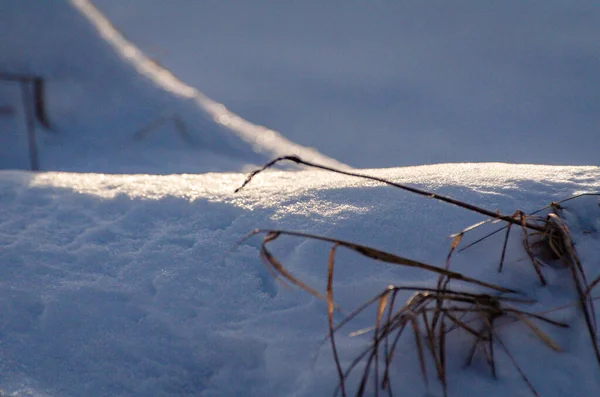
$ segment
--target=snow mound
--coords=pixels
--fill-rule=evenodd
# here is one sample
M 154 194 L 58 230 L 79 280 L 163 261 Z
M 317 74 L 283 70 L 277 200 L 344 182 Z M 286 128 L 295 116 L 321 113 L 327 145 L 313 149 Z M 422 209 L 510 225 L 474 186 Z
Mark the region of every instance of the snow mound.
M 88 0 L 42 2 L 25 0 L 0 6 L 0 73 L 42 77 L 45 84 L 45 104 L 53 130 L 37 127 L 37 140 L 41 170 L 117 173 L 195 173 L 211 171 L 240 170 L 249 164 L 260 164 L 275 156 L 294 153 L 322 162 L 341 165 L 315 151 L 292 143 L 273 130 L 253 124 L 233 114 L 222 105 L 210 100 L 196 89 L 186 85 L 127 41 Z M 19 83 L 0 80 L 0 106 L 10 106 L 10 114 L 0 116 L 0 127 L 3 131 L 3 143 L 0 147 L 0 168 L 27 169 L 29 150 Z
M 325 304 L 301 292 L 285 288 L 273 279 L 258 257 L 258 237 L 230 250 L 242 236 L 255 227 L 272 227 L 316 233 L 358 242 L 436 265 L 443 265 L 449 245 L 448 235 L 482 218 L 456 207 L 348 177 L 318 171 L 270 172 L 258 176 L 242 193 L 232 194 L 246 176 L 240 173 L 173 176 L 6 172 L 0 173 L 0 375 L 0 389 L 22 396 L 325 396 L 332 393 L 337 379 L 328 344 L 321 344 L 327 330 Z M 600 168 L 489 164 L 442 165 L 363 171 L 374 175 L 436 191 L 493 210 L 511 213 L 518 208 L 528 212 L 576 193 L 600 190 Z M 555 354 L 520 324 L 506 324 L 501 336 L 541 396 L 595 395 L 600 385 L 597 369 L 578 310 L 573 305 L 551 315 L 570 324 L 570 330 L 546 330 L 565 351 Z M 518 288 L 540 302 L 528 309 L 537 312 L 575 302 L 564 270 L 544 268 L 551 286 L 541 287 L 520 245 L 520 238 L 515 230 L 503 274 L 496 274 L 502 235 L 455 256 L 456 270 L 489 281 Z M 424 272 L 374 262 L 339 250 L 334 287 L 340 304 L 348 311 L 392 283 L 432 284 L 436 278 Z M 498 379 L 493 379 L 481 356 L 468 368 L 461 367 L 471 339 L 464 336 L 449 347 L 449 396 L 526 396 L 530 392 L 505 355 L 498 351 Z M 313 241 L 281 237 L 272 250 L 295 275 L 319 289 L 324 290 L 328 245 Z M 597 197 L 570 202 L 568 220 L 590 280 L 598 275 L 600 216 Z M 421 381 L 416 359 L 411 337 L 399 346 L 408 361 L 398 361 L 394 391 L 405 396 L 440 395 L 439 387 L 431 380 L 429 390 Z M 368 343 L 368 339 L 340 336 L 338 343 L 345 365 Z M 373 317 L 359 318 L 349 331 L 371 325 Z M 487 231 L 482 229 L 467 237 L 475 238 Z

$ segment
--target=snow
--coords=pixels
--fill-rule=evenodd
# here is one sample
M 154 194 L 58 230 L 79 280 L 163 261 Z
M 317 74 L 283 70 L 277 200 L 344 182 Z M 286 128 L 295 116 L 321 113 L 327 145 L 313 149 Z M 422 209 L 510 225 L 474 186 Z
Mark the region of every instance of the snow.
M 481 218 L 458 208 L 347 177 L 316 171 L 266 173 L 236 196 L 232 192 L 245 178 L 239 173 L 170 176 L 3 172 L 0 187 L 3 204 L 0 217 L 0 243 L 2 247 L 2 384 L 4 389 L 32 395 L 158 396 L 175 395 L 229 396 L 330 395 L 337 380 L 327 344 L 319 346 L 326 333 L 325 303 L 275 282 L 258 258 L 258 237 L 230 250 L 251 228 L 272 227 L 317 233 L 367 244 L 432 264 L 442 265 L 449 245 L 448 235 Z M 596 190 L 600 187 L 599 167 L 569 167 L 490 164 L 459 164 L 363 171 L 368 173 L 433 190 L 489 208 L 510 212 L 518 208 L 529 211 L 577 192 Z M 573 395 L 593 395 L 598 386 L 597 368 L 582 330 L 551 334 L 566 351 L 554 354 L 517 326 L 506 326 L 504 337 L 512 352 L 542 396 L 563 395 L 556 390 L 571 390 Z M 530 265 L 526 262 L 517 237 L 503 274 L 496 273 L 502 236 L 458 255 L 454 267 L 474 276 L 521 288 L 540 301 L 534 308 L 537 312 L 575 299 L 563 280 L 565 270 L 544 269 L 556 285 L 541 288 Z M 435 277 L 416 270 L 399 269 L 340 252 L 335 288 L 341 305 L 349 310 L 391 283 L 433 283 Z M 493 381 L 483 365 L 466 370 L 457 368 L 450 374 L 450 395 L 527 395 L 527 388 L 503 357 L 499 380 Z M 323 291 L 328 246 L 302 239 L 282 238 L 275 251 L 294 274 Z M 573 201 L 573 211 L 582 218 L 571 223 L 591 279 L 599 273 L 592 265 L 598 260 L 599 199 Z M 397 376 L 403 394 L 422 395 L 424 388 L 420 381 L 400 382 L 419 376 L 415 367 L 400 369 Z M 346 359 L 366 341 L 343 341 Z M 553 316 L 577 324 L 578 314 L 571 308 Z M 456 349 L 454 367 L 464 360 L 464 341 Z M 370 324 L 370 317 L 352 326 L 356 330 Z M 409 354 L 411 344 L 408 339 L 403 350 Z M 593 227 L 592 235 L 577 234 Z M 547 381 L 549 374 L 558 374 L 552 382 Z
M 598 88 L 600 84 L 600 41 L 600 9 L 594 0 L 571 2 L 527 2 L 508 0 L 493 3 L 470 0 L 451 2 L 440 0 L 381 0 L 371 1 L 343 0 L 284 2 L 275 0 L 181 1 L 174 4 L 156 0 L 93 0 L 112 22 L 141 48 L 186 81 L 251 121 L 270 126 L 298 143 L 318 148 L 321 152 L 355 167 L 368 168 L 452 162 L 497 162 L 578 165 L 600 165 L 594 145 L 600 122 Z
M 151 60 L 120 35 L 88 1 L 62 1 L 49 3 L 27 0 L 2 6 L 0 36 L 7 38 L 0 41 L 0 72 L 41 75 L 47 83 L 47 109 L 54 131 L 37 128 L 41 170 L 118 173 L 187 173 L 240 170 L 251 164 L 261 164 L 274 156 L 292 152 L 316 160 L 340 166 L 339 162 L 321 155 L 315 150 L 296 145 L 272 130 L 247 122 L 179 80 L 168 71 Z M 19 88 L 16 82 L 1 81 L 0 98 L 16 108 L 14 116 L 0 118 L 0 125 L 5 131 L 3 144 L 0 148 L 0 168 L 26 168 L 28 152 Z M 188 132 L 189 140 L 182 139 L 170 122 L 156 128 L 140 141 L 134 139 L 137 132 L 161 117 L 178 117 Z
M 48 79 L 48 106 L 55 133 L 37 127 L 42 172 L 29 172 L 19 88 L 15 83 L 0 82 L 0 106 L 10 105 L 16 114 L 0 115 L 0 203 L 0 390 L 0 395 L 41 397 L 54 396 L 332 396 L 338 377 L 327 341 L 327 303 L 276 281 L 260 259 L 260 236 L 242 240 L 254 228 L 294 230 L 357 242 L 433 265 L 444 266 L 450 243 L 448 236 L 483 218 L 457 207 L 364 180 L 316 170 L 266 172 L 257 176 L 242 192 L 233 194 L 246 178 L 245 171 L 280 154 L 297 154 L 309 160 L 339 167 L 344 165 L 314 150 L 295 144 L 276 132 L 240 118 L 155 63 L 122 36 L 90 3 L 82 0 L 46 2 L 25 0 L 0 5 L 0 72 L 39 73 Z M 522 308 L 537 313 L 559 308 L 545 315 L 571 326 L 565 330 L 536 322 L 564 351 L 554 353 L 520 322 L 507 322 L 498 329 L 513 356 L 541 396 L 596 396 L 600 387 L 599 371 L 567 268 L 546 265 L 542 270 L 550 285 L 542 287 L 521 243 L 521 231 L 515 228 L 510 238 L 503 273 L 497 273 L 504 232 L 453 255 L 452 270 L 518 290 L 537 302 Z M 600 167 L 596 166 L 466 163 L 356 170 L 510 214 L 519 209 L 528 213 L 575 194 L 600 191 Z M 433 286 L 437 277 L 421 270 L 376 262 L 340 248 L 336 260 L 334 290 L 337 303 L 347 313 L 391 284 Z M 498 379 L 493 379 L 483 357 L 477 355 L 471 367 L 463 366 L 472 338 L 467 333 L 455 332 L 448 338 L 448 396 L 528 396 L 532 394 L 507 356 L 497 349 Z M 589 281 L 599 276 L 600 197 L 584 196 L 564 203 L 565 216 Z M 270 247 L 283 264 L 298 278 L 324 293 L 330 245 L 309 239 L 282 236 Z M 422 382 L 413 339 L 408 333 L 400 342 L 392 379 L 395 395 L 442 396 L 434 375 L 433 363 L 428 362 L 429 386 Z M 373 325 L 373 310 L 358 317 L 337 335 L 342 364 L 347 365 L 369 342 L 369 334 L 350 338 L 349 333 Z M 193 143 L 181 139 L 171 124 L 165 124 L 141 142 L 132 141 L 132 135 L 159 115 L 176 115 L 188 126 Z M 487 224 L 465 235 L 463 246 L 499 226 Z M 347 386 L 356 387 L 357 377 L 350 378 Z M 577 141 L 593 150 L 598 145 Z

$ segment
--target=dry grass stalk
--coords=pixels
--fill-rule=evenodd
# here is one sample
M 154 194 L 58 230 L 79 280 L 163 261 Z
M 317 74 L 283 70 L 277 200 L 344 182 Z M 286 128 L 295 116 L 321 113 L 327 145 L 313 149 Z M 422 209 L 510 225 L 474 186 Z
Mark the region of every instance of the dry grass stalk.
M 570 270 L 577 294 L 581 310 L 582 310 L 590 338 L 591 343 L 599 366 L 600 364 L 600 349 L 598 345 L 594 302 L 589 293 L 593 285 L 588 283 L 586 275 L 574 245 L 570 232 L 566 223 L 560 216 L 561 206 L 557 204 L 553 209 L 553 213 L 549 214 L 547 218 L 547 230 L 543 237 L 548 246 L 557 259 L 564 263 Z
M 298 280 L 292 275 L 285 268 L 271 253 L 267 248 L 267 244 L 272 242 L 282 235 L 301 237 L 327 242 L 349 249 L 359 254 L 369 258 L 391 264 L 415 268 L 438 274 L 452 280 L 464 282 L 486 288 L 505 293 L 518 293 L 518 291 L 489 283 L 463 275 L 463 274 L 400 256 L 366 246 L 338 239 L 306 233 L 291 231 L 268 229 L 256 229 L 247 235 L 244 240 L 258 234 L 264 234 L 265 236 L 261 245 L 260 254 L 264 262 L 274 275 L 283 277 L 288 282 L 306 291 L 313 295 L 326 300 L 326 298 L 311 287 Z
M 188 131 L 187 127 L 180 117 L 176 115 L 164 115 L 158 117 L 137 131 L 133 135 L 133 139 L 136 141 L 140 141 L 146 137 L 152 132 L 166 124 L 172 123 L 176 131 L 183 141 L 190 143 L 192 142 L 192 138 Z
M 29 87 L 31 84 L 33 107 L 33 115 L 36 121 L 47 130 L 52 131 L 47 112 L 45 89 L 46 83 L 44 78 L 36 75 L 22 74 L 6 73 L 0 72 L 0 81 L 14 81 L 20 83 L 21 87 L 26 87 L 29 91 Z
M 519 210 L 509 216 L 487 210 L 457 200 L 379 178 L 336 169 L 308 162 L 292 155 L 275 159 L 249 175 L 237 192 L 242 189 L 259 173 L 284 160 L 342 174 L 372 180 L 461 207 L 493 218 L 472 226 L 454 235 L 444 269 L 362 245 L 328 237 L 299 232 L 269 229 L 252 231 L 246 238 L 259 234 L 265 234 L 260 252 L 267 269 L 275 276 L 310 293 L 314 296 L 327 301 L 329 337 L 340 382 L 336 393 L 347 396 L 346 380 L 361 362 L 365 364 L 356 395 L 363 396 L 372 377 L 376 397 L 382 391 L 391 396 L 390 368 L 396 347 L 405 330 L 410 328 L 414 335 L 420 370 L 424 381 L 428 385 L 425 357 L 429 356 L 433 362 L 438 380 L 447 396 L 446 337 L 452 331 L 461 330 L 473 336 L 474 340 L 466 360 L 466 365 L 470 365 L 477 351 L 481 351 L 490 368 L 492 375 L 496 377 L 495 345 L 499 346 L 509 358 L 534 396 L 539 395 L 500 337 L 496 324 L 499 319 L 513 319 L 508 322 L 521 322 L 544 344 L 553 351 L 560 352 L 560 348 L 534 321 L 565 328 L 569 326 L 540 314 L 530 313 L 512 306 L 511 303 L 526 304 L 534 301 L 511 297 L 469 293 L 449 288 L 450 281 L 454 280 L 502 293 L 517 293 L 512 289 L 481 281 L 450 270 L 451 258 L 466 233 L 486 223 L 506 221 L 506 225 L 461 249 L 461 251 L 506 228 L 498 271 L 502 270 L 512 225 L 520 226 L 523 233 L 523 246 L 542 285 L 548 285 L 541 269 L 545 266 L 544 257 L 551 255 L 552 259 L 561 263 L 571 271 L 580 307 L 583 312 L 593 348 L 599 365 L 600 361 L 595 314 L 591 290 L 600 283 L 600 275 L 589 284 L 566 223 L 561 217 L 562 203 L 586 195 L 600 195 L 590 193 L 571 197 L 528 215 Z M 335 326 L 333 322 L 334 303 L 332 286 L 335 255 L 338 247 L 344 247 L 369 258 L 387 263 L 415 268 L 437 274 L 439 278 L 435 289 L 407 286 L 391 286 L 375 297 L 366 302 Z M 282 235 L 295 236 L 332 243 L 329 257 L 326 296 L 296 278 L 272 255 L 266 246 Z M 335 333 L 367 308 L 377 303 L 375 323 L 373 327 L 353 334 L 373 333 L 372 343 L 343 371 L 335 341 Z M 399 309 L 394 309 L 399 291 L 414 291 L 414 295 Z M 552 212 L 545 217 L 535 215 L 548 208 Z
M 315 168 L 345 175 L 352 176 L 375 181 L 417 194 L 423 196 L 452 204 L 466 209 L 495 219 L 499 219 L 507 222 L 520 225 L 517 220 L 509 216 L 503 215 L 497 212 L 490 211 L 450 197 L 429 192 L 410 186 L 393 182 L 382 178 L 341 170 L 326 166 L 317 164 L 303 160 L 296 156 L 282 156 L 271 161 L 261 168 L 251 173 L 244 182 L 235 192 L 239 192 L 258 174 L 272 167 L 279 162 L 286 161 L 290 161 Z M 527 224 L 527 227 L 534 230 L 543 231 L 538 225 L 531 225 Z
M 344 319 L 333 331 L 337 331 L 369 306 L 377 304 L 375 327 L 369 330 L 373 333 L 373 341 L 348 367 L 340 378 L 339 391 L 345 397 L 345 382 L 361 362 L 365 364 L 356 396 L 365 395 L 368 379 L 373 376 L 375 396 L 379 396 L 380 391 L 392 395 L 390 370 L 394 353 L 401 336 L 407 328 L 412 330 L 414 336 L 420 371 L 425 383 L 429 383 L 426 367 L 425 358 L 428 354 L 434 364 L 436 374 L 445 395 L 447 395 L 446 347 L 446 336 L 452 331 L 463 330 L 475 338 L 464 365 L 470 365 L 477 350 L 482 352 L 493 374 L 496 378 L 496 367 L 494 355 L 494 343 L 498 344 L 507 355 L 533 394 L 537 396 L 537 392 L 500 337 L 495 325 L 499 319 L 507 318 L 522 322 L 548 347 L 560 353 L 561 348 L 531 320 L 535 320 L 563 328 L 569 326 L 538 314 L 526 312 L 511 306 L 511 303 L 526 304 L 534 301 L 522 299 L 470 293 L 453 290 L 422 289 L 418 287 L 400 286 L 391 286 Z M 403 306 L 396 310 L 393 309 L 399 291 L 417 291 Z M 383 368 L 380 368 L 379 356 L 383 357 Z M 341 368 L 335 351 L 336 365 Z M 365 333 L 365 330 L 353 335 Z
M 600 196 L 600 193 L 582 193 L 567 198 L 557 202 L 551 202 L 550 204 L 531 213 L 528 216 L 536 215 L 546 210 L 550 209 L 554 206 L 579 198 L 589 196 Z M 497 229 L 492 232 L 485 235 L 462 247 L 458 252 L 462 252 L 502 231 L 508 228 L 510 223 Z M 485 220 L 475 224 L 464 229 L 460 234 L 464 234 L 473 230 L 486 223 L 496 223 L 500 220 Z M 513 216 L 518 215 L 518 210 Z
M 27 132 L 30 163 L 31 170 L 36 171 L 40 170 L 39 158 L 35 128 L 36 121 L 48 130 L 51 130 L 46 111 L 45 98 L 45 83 L 42 77 L 34 75 L 3 73 L 0 72 L 0 81 L 14 81 L 19 83 L 21 91 L 25 120 Z
M 550 337 L 530 320 L 534 319 L 556 326 L 567 327 L 567 325 L 542 316 L 512 307 L 510 303 L 529 304 L 535 301 L 520 298 L 463 292 L 448 288 L 449 280 L 458 280 L 475 286 L 488 288 L 500 293 L 517 292 L 508 288 L 480 281 L 450 270 L 433 266 L 357 244 L 337 239 L 303 233 L 269 229 L 252 231 L 247 238 L 257 234 L 265 234 L 260 250 L 263 261 L 273 275 L 327 302 L 329 336 L 335 363 L 340 379 L 339 390 L 343 397 L 347 395 L 346 379 L 361 362 L 366 362 L 356 396 L 365 395 L 371 376 L 378 396 L 381 389 L 391 394 L 390 369 L 395 349 L 406 327 L 413 331 L 421 371 L 424 381 L 428 383 L 425 358 L 427 354 L 432 358 L 437 376 L 446 396 L 447 388 L 445 358 L 445 338 L 449 332 L 460 329 L 473 335 L 475 339 L 467 360 L 469 365 L 477 349 L 482 351 L 495 377 L 496 371 L 493 349 L 495 341 L 510 358 L 533 394 L 537 393 L 496 332 L 494 324 L 497 319 L 511 317 L 525 324 L 547 347 L 560 352 L 560 348 Z M 344 247 L 367 257 L 393 264 L 411 267 L 438 274 L 441 280 L 436 288 L 404 286 L 390 286 L 383 292 L 359 307 L 338 324 L 334 326 L 333 313 L 336 306 L 333 299 L 333 280 L 335 255 L 339 247 Z M 266 246 L 282 235 L 302 237 L 333 243 L 329 253 L 327 283 L 325 295 L 293 276 L 270 251 Z M 376 303 L 377 312 L 371 344 L 345 371 L 342 367 L 335 340 L 335 333 L 366 309 Z M 416 291 L 415 295 L 399 309 L 394 310 L 398 291 Z M 456 247 L 459 240 L 455 240 L 448 258 Z M 477 328 L 473 322 L 480 324 Z
M 547 266 L 544 260 L 551 260 L 558 265 L 569 269 L 571 274 L 578 300 L 579 306 L 584 316 L 590 340 L 598 364 L 600 367 L 600 347 L 598 343 L 598 333 L 595 312 L 594 301 L 590 295 L 591 290 L 600 282 L 600 277 L 589 283 L 566 222 L 561 216 L 561 212 L 565 209 L 563 203 L 585 196 L 600 196 L 600 193 L 585 193 L 570 197 L 559 202 L 554 202 L 530 215 L 526 215 L 518 210 L 513 216 L 521 218 L 523 232 L 523 245 L 543 286 L 548 285 L 542 273 L 542 267 Z M 511 224 L 505 226 L 507 232 L 502 251 L 499 271 L 501 271 Z M 533 223 L 543 226 L 543 231 L 532 231 L 524 225 Z M 491 236 L 502 228 L 491 233 L 463 248 L 463 250 L 472 246 Z M 545 210 L 550 211 L 546 217 L 536 215 Z

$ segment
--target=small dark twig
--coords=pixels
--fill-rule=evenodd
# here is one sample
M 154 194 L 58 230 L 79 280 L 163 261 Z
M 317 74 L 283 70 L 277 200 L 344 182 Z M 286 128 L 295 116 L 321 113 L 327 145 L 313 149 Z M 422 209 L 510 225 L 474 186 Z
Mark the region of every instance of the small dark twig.
M 18 82 L 21 86 L 21 90 L 30 90 L 29 86 L 32 86 L 31 100 L 33 103 L 33 109 L 29 111 L 31 117 L 38 121 L 40 125 L 44 127 L 48 131 L 54 132 L 49 120 L 46 108 L 45 81 L 43 77 L 36 75 L 0 72 L 0 80 L 11 82 L 11 81 Z
M 21 92 L 24 111 L 25 120 L 26 124 L 28 141 L 29 151 L 30 167 L 32 171 L 39 171 L 40 168 L 39 163 L 39 157 L 36 138 L 35 132 L 35 128 L 34 119 L 32 114 L 30 94 L 29 86 L 26 84 L 21 84 Z
M 160 116 L 155 119 L 137 131 L 133 135 L 133 139 L 136 141 L 140 141 L 148 136 L 152 132 L 164 125 L 171 122 L 175 128 L 176 132 L 178 133 L 182 140 L 188 143 L 192 143 L 193 139 L 189 133 L 185 124 L 178 115 L 166 115 L 164 116 Z
M 45 84 L 44 79 L 40 77 L 37 77 L 32 80 L 33 85 L 33 89 L 34 111 L 35 117 L 40 124 L 49 131 L 53 130 L 49 121 L 46 109 L 45 90 Z

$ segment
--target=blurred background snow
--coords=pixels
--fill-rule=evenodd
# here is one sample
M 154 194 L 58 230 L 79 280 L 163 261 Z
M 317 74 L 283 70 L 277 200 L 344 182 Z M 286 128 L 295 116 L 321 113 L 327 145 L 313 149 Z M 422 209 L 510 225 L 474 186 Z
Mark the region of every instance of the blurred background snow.
M 340 0 L 319 1 L 235 0 L 220 1 L 96 0 L 92 1 L 132 41 L 183 80 L 250 121 L 276 130 L 295 142 L 316 148 L 323 153 L 355 167 L 382 167 L 426 163 L 490 161 L 555 164 L 600 164 L 596 146 L 600 116 L 600 6 L 597 1 L 517 1 L 442 0 L 376 1 Z

